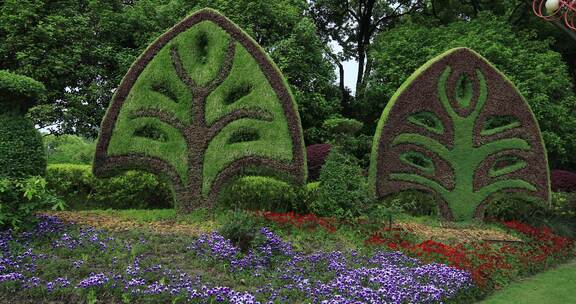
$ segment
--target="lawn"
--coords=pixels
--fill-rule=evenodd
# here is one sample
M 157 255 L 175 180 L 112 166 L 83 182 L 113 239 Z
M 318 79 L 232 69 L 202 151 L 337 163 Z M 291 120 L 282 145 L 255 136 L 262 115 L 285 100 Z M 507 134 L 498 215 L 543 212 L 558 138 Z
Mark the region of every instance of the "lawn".
M 576 260 L 568 264 L 562 265 L 556 268 L 515 283 L 496 293 L 479 304 L 505 304 L 518 302 L 520 298 L 522 304 L 555 304 L 576 303 L 576 296 L 574 288 L 576 285 Z

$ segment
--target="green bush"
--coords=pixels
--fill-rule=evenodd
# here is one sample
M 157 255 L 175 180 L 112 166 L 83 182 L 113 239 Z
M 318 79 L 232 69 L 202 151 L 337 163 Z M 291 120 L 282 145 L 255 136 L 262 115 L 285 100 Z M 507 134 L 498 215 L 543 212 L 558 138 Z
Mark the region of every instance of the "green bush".
M 523 194 L 504 193 L 496 196 L 486 207 L 485 216 L 489 218 L 508 221 L 511 220 L 516 220 L 524 222 L 529 222 L 534 220 L 537 218 L 544 218 L 550 213 L 545 202 Z
M 53 209 L 64 209 L 64 203 L 46 188 L 46 180 L 41 177 L 29 177 L 25 179 L 14 179 L 0 178 L 0 227 L 5 228 L 10 228 L 18 230 L 22 228 L 28 228 L 34 223 L 36 219 L 33 215 L 35 211 L 50 207 Z
M 318 195 L 318 199 L 311 203 L 310 207 L 310 211 L 319 216 L 329 217 L 348 218 L 355 217 L 360 215 L 370 208 L 371 203 L 367 193 L 367 183 L 365 177 L 362 176 L 360 168 L 357 161 L 354 157 L 346 155 L 335 149 L 333 149 L 327 159 L 321 171 Z
M 397 208 L 408 214 L 415 216 L 433 215 L 437 215 L 438 209 L 437 201 L 433 194 L 424 191 L 406 190 L 389 196 L 382 200 L 382 205 L 389 208 Z
M 220 196 L 219 203 L 223 207 L 227 208 L 251 210 L 263 210 L 281 212 L 285 212 L 296 208 L 299 200 L 297 191 L 295 187 L 285 182 L 273 178 L 261 176 L 245 176 L 237 179 L 225 187 Z
M 91 164 L 95 151 L 95 143 L 93 142 L 75 135 L 64 135 L 60 136 L 48 135 L 43 138 L 46 151 L 47 159 L 48 164 Z
M 25 114 L 27 111 L 36 101 L 44 99 L 46 90 L 43 84 L 31 78 L 25 76 L 12 73 L 5 70 L 0 70 L 0 113 L 14 113 Z
M 106 179 L 97 178 L 92 175 L 91 166 L 87 165 L 58 164 L 48 166 L 47 175 L 48 188 L 54 191 L 65 200 L 71 209 L 135 209 L 158 208 L 169 208 L 173 205 L 169 186 L 159 181 L 157 177 L 151 174 L 137 171 L 130 171 L 122 175 Z
M 31 121 L 19 114 L 0 114 L 0 178 L 24 178 L 30 176 L 44 176 L 46 168 L 46 159 L 41 136 L 34 127 Z
M 258 219 L 251 215 L 245 211 L 238 209 L 234 211 L 230 211 L 224 219 L 221 226 L 218 231 L 221 235 L 230 240 L 244 252 L 248 252 L 254 241 L 257 235 L 259 226 L 260 227 Z

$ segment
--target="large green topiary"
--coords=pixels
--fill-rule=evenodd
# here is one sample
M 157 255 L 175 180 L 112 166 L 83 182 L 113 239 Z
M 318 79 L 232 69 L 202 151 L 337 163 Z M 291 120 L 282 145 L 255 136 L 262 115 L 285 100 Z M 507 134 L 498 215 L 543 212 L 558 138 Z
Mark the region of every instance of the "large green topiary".
M 511 83 L 481 56 L 467 48 L 455 48 L 431 60 L 414 73 L 399 89 L 385 108 L 379 123 L 374 140 L 370 171 L 371 184 L 378 198 L 407 189 L 416 189 L 432 191 L 440 198 L 440 211 L 445 219 L 453 220 L 482 219 L 487 203 L 499 192 L 525 192 L 530 195 L 545 200 L 549 200 L 549 171 L 547 165 L 546 153 L 537 123 L 527 103 Z
M 200 206 L 212 206 L 222 186 L 235 176 L 247 172 L 270 172 L 281 178 L 300 183 L 306 180 L 306 164 L 300 119 L 287 83 L 280 72 L 258 44 L 234 24 L 216 11 L 205 9 L 190 16 L 157 39 L 132 66 L 118 88 L 103 122 L 94 160 L 94 173 L 98 176 L 109 176 L 126 169 L 142 169 L 158 174 L 168 179 L 173 186 L 178 209 L 186 213 Z
M 38 100 L 44 98 L 45 90 L 42 84 L 28 77 L 11 73 L 7 71 L 0 70 L 0 178 L 22 178 L 34 175 L 40 176 L 44 175 L 46 168 L 46 159 L 41 137 L 30 120 L 24 116 L 27 110 Z

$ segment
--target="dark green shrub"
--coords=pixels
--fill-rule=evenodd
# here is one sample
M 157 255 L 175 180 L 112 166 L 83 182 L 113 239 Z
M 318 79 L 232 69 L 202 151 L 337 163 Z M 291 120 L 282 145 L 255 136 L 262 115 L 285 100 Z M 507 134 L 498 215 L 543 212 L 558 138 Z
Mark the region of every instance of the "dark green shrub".
M 25 114 L 27 111 L 36 101 L 44 99 L 46 90 L 43 84 L 31 78 L 25 76 L 12 73 L 5 70 L 0 70 L 0 113 L 14 113 Z
M 46 188 L 46 181 L 41 177 L 29 177 L 25 179 L 14 179 L 0 178 L 0 227 L 5 228 L 19 229 L 28 227 L 34 223 L 36 219 L 33 215 L 35 211 L 46 208 L 59 209 L 64 209 L 65 204 L 50 191 Z
M 21 114 L 0 114 L 0 178 L 22 178 L 30 176 L 44 176 L 46 168 L 46 159 L 41 136 L 34 127 L 31 121 L 22 115 Z
M 310 211 L 319 216 L 329 217 L 348 218 L 357 216 L 364 213 L 370 206 L 370 201 L 367 194 L 367 183 L 355 158 L 341 153 L 338 149 L 333 149 L 321 171 L 320 178 L 320 186 L 317 200 L 311 203 L 310 207 Z
M 229 211 L 221 226 L 218 231 L 221 235 L 230 240 L 244 252 L 247 252 L 253 243 L 260 227 L 259 222 L 256 218 L 245 211 L 239 209 L 235 211 Z
M 221 194 L 219 202 L 223 207 L 228 207 L 234 209 L 257 210 L 262 210 L 282 212 L 293 210 L 297 203 L 298 197 L 295 187 L 285 182 L 273 178 L 261 176 L 246 176 L 237 179 L 226 187 Z
M 91 141 L 75 135 L 67 135 L 59 136 L 49 135 L 43 137 L 44 145 L 46 150 L 47 160 L 48 164 L 91 164 L 95 151 L 95 143 Z
M 529 222 L 538 218 L 542 218 L 546 217 L 549 211 L 545 202 L 541 200 L 521 194 L 504 193 L 499 195 L 498 195 L 487 205 L 485 213 L 487 218 L 509 221 L 510 220 L 516 220 L 524 222 Z
M 151 174 L 137 171 L 130 171 L 122 175 L 106 179 L 100 179 L 93 176 L 89 165 L 58 164 L 60 165 L 48 165 L 47 176 L 48 188 L 53 190 L 67 202 L 71 209 L 135 209 L 158 208 L 172 208 L 172 200 L 169 186 L 159 181 L 157 177 Z
M 389 196 L 382 200 L 382 205 L 389 208 L 397 208 L 408 214 L 415 216 L 433 215 L 437 215 L 438 211 L 436 198 L 431 193 L 420 191 L 403 191 Z

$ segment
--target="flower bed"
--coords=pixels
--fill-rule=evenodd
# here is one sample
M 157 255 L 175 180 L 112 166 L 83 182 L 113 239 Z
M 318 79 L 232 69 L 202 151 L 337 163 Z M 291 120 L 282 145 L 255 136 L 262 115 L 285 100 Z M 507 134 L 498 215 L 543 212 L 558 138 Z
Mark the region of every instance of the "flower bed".
M 574 241 L 553 234 L 551 230 L 545 227 L 539 229 L 519 222 L 511 221 L 502 223 L 505 227 L 522 234 L 527 238 L 524 242 L 465 242 L 454 244 L 447 244 L 430 240 L 419 242 L 410 241 L 413 237 L 410 232 L 402 229 L 388 229 L 369 237 L 365 242 L 370 245 L 384 245 L 392 250 L 400 250 L 410 256 L 416 257 L 425 262 L 440 262 L 470 272 L 474 281 L 483 292 L 487 293 L 504 285 L 517 277 L 529 275 L 574 257 Z
M 176 302 L 209 303 L 217 302 L 228 303 L 302 302 L 325 303 L 435 303 L 456 301 L 475 287 L 468 272 L 437 263 L 424 263 L 401 253 L 380 250 L 364 253 L 353 251 L 318 251 L 306 254 L 298 251 L 267 228 L 260 228 L 253 248 L 245 254 L 228 240 L 216 233 L 206 234 L 192 240 L 186 247 L 186 264 L 191 265 L 193 272 L 168 264 L 157 263 L 153 257 L 160 244 L 152 245 L 145 240 L 129 241 L 93 228 L 67 225 L 52 217 L 43 217 L 41 222 L 33 231 L 17 234 L 8 230 L 0 234 L 0 292 L 4 295 L 16 296 L 26 299 L 47 299 L 66 302 L 121 301 L 156 303 Z M 214 280 L 208 275 L 192 275 L 200 270 L 211 272 Z

